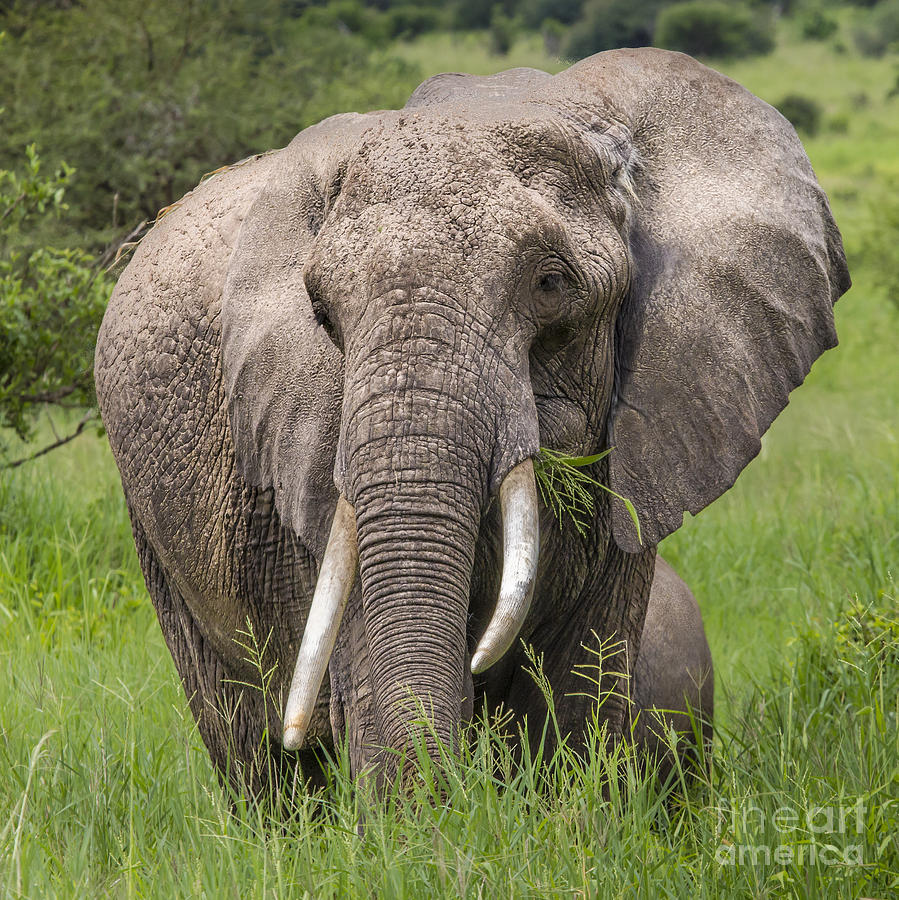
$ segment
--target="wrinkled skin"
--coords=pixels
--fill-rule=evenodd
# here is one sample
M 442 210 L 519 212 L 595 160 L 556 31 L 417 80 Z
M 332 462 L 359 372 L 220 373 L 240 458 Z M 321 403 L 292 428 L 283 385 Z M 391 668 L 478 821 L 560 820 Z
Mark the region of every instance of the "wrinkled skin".
M 821 352 L 835 344 L 831 305 L 849 285 L 838 231 L 793 130 L 777 113 L 732 82 L 680 54 L 646 50 L 602 53 L 553 78 L 529 69 L 490 77 L 438 76 L 416 90 L 405 110 L 335 117 L 303 132 L 284 150 L 245 161 L 199 186 L 147 236 L 116 288 L 98 340 L 96 378 L 102 413 L 121 474 L 147 584 L 200 730 L 219 772 L 238 789 L 255 791 L 298 770 L 319 779 L 313 748 L 348 737 L 352 768 L 394 777 L 397 755 L 418 715 L 410 696 L 422 702 L 437 736 L 452 744 L 463 722 L 485 703 L 541 723 L 546 708 L 517 641 L 498 663 L 473 679 L 469 661 L 495 605 L 503 552 L 497 493 L 509 471 L 545 446 L 580 455 L 615 447 L 592 474 L 634 501 L 641 519 L 642 545 L 623 505 L 597 489 L 594 518 L 584 536 L 541 509 L 537 589 L 519 637 L 542 655 L 562 730 L 581 741 L 593 704 L 575 667 L 595 661 L 596 641 L 618 640 L 622 652 L 603 668 L 601 716 L 613 737 L 629 734 L 638 708 L 692 709 L 709 729 L 712 710 L 712 664 L 697 606 L 686 586 L 655 554 L 656 543 L 726 490 L 759 448 L 760 437 Z M 359 570 L 303 751 L 286 752 L 279 743 L 283 706 L 338 496 L 353 504 L 358 535 Z M 648 715 L 632 731 L 651 751 L 664 754 Z M 261 667 L 249 662 L 252 641 L 265 648 Z M 274 671 L 265 691 L 254 689 L 261 669 Z M 689 719 L 671 712 L 671 725 L 689 731 Z

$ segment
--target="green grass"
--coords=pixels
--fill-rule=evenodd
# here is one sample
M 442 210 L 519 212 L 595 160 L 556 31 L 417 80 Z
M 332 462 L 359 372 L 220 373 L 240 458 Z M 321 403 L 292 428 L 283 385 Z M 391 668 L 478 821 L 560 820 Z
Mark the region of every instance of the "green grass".
M 885 896 L 899 885 L 897 697 L 899 690 L 899 626 L 895 613 L 897 592 L 876 555 L 885 545 L 870 498 L 851 509 L 856 525 L 829 567 L 841 567 L 847 589 L 816 581 L 798 567 L 803 554 L 817 551 L 824 522 L 834 526 L 828 506 L 811 523 L 805 503 L 798 517 L 759 498 L 752 527 L 744 527 L 745 547 L 724 539 L 686 559 L 691 578 L 702 583 L 736 567 L 741 554 L 758 559 L 772 555 L 765 529 L 790 530 L 799 582 L 807 584 L 810 622 L 778 636 L 793 643 L 773 673 L 722 671 L 749 687 L 719 728 L 711 774 L 699 783 L 661 796 L 623 748 L 608 752 L 596 740 L 585 763 L 566 753 L 516 766 L 494 731 L 481 726 L 468 753 L 441 777 L 428 767 L 412 794 L 374 805 L 352 789 L 345 760 L 338 761 L 329 793 L 302 802 L 285 824 L 261 810 L 228 811 L 188 712 L 140 580 L 107 450 L 93 437 L 4 481 L 0 564 L 3 628 L 0 762 L 7 774 L 0 786 L 0 885 L 9 896 L 220 897 L 349 896 L 729 896 L 786 892 L 803 896 Z M 713 647 L 730 633 L 747 633 L 749 620 L 777 619 L 778 605 L 748 611 L 722 587 L 705 605 Z M 780 597 L 782 548 L 756 577 L 758 594 Z M 735 617 L 720 624 L 707 613 L 722 602 Z M 784 867 L 764 859 L 780 847 L 795 860 Z M 846 596 L 854 590 L 876 613 L 856 610 Z M 811 824 L 831 829 L 816 836 L 804 820 L 817 807 L 824 809 Z M 723 864 L 731 852 L 760 863 Z
M 566 67 L 567 63 L 546 53 L 541 38 L 535 35 L 522 36 L 515 42 L 507 55 L 503 56 L 492 55 L 489 51 L 489 40 L 484 33 L 451 33 L 437 32 L 423 35 L 413 42 L 400 43 L 391 48 L 390 52 L 418 66 L 424 78 L 443 72 L 464 72 L 472 74 L 483 75 L 517 67 L 532 67 L 555 73 Z
M 829 117 L 850 114 L 849 132 L 826 131 L 806 144 L 845 236 L 856 286 L 836 307 L 841 347 L 825 355 L 765 438 L 763 451 L 728 494 L 666 541 L 661 550 L 691 585 L 701 605 L 716 665 L 718 696 L 715 750 L 710 775 L 662 796 L 638 773 L 627 750 L 605 751 L 598 740 L 583 763 L 567 754 L 517 767 L 489 727 L 476 731 L 471 749 L 439 778 L 428 766 L 411 794 L 373 805 L 351 787 L 343 760 L 335 765 L 333 788 L 322 797 L 304 800 L 286 823 L 272 823 L 264 810 L 229 812 L 191 718 L 141 580 L 114 465 L 102 439 L 90 435 L 22 469 L 0 474 L 0 838 L 0 893 L 12 897 L 321 897 L 892 896 L 899 885 L 899 625 L 899 382 L 896 354 L 899 311 L 872 288 L 872 273 L 859 262 L 864 230 L 872 226 L 884 176 L 899 169 L 897 101 L 886 100 L 893 64 L 793 43 L 786 37 L 772 57 L 735 64 L 726 69 L 769 100 L 796 88 L 821 100 Z M 474 38 L 456 47 L 450 37 L 428 38 L 404 50 L 430 68 L 487 71 L 514 64 L 548 65 L 535 43 L 518 45 L 509 60 L 492 60 Z

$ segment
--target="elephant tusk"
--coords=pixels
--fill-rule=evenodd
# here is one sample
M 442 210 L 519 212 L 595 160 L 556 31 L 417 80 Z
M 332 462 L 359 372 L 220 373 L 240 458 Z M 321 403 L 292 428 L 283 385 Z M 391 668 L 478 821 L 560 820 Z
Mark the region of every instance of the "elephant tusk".
M 536 484 L 532 460 L 527 459 L 512 469 L 504 479 L 500 489 L 500 496 L 503 524 L 503 569 L 499 597 L 491 620 L 471 660 L 471 670 L 475 675 L 483 672 L 499 660 L 511 646 L 522 626 L 529 610 L 534 592 L 539 552 L 539 528 Z
M 358 550 L 354 509 L 342 495 L 338 501 L 295 667 L 284 715 L 282 744 L 286 750 L 297 750 L 302 746 L 322 683 L 334 646 L 344 610 L 355 580 L 358 562 Z

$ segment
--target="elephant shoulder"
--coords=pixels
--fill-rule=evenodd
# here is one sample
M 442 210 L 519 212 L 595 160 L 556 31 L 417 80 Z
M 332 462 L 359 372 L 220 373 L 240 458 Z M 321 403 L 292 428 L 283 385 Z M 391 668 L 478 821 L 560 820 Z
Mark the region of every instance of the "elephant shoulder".
M 140 243 L 113 290 L 98 336 L 95 366 L 97 389 L 102 407 L 113 403 L 130 367 L 145 373 L 150 354 L 163 359 L 172 357 L 173 342 L 194 341 L 193 329 L 217 327 L 222 291 L 229 263 L 244 218 L 264 185 L 278 153 L 255 156 L 216 172 L 162 213 L 155 224 Z

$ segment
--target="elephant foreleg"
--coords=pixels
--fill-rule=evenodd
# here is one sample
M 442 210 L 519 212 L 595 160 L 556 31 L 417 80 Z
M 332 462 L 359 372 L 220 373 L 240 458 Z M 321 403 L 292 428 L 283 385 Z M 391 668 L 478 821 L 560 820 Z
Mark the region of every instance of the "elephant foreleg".
M 269 792 L 301 788 L 300 779 L 307 779 L 317 786 L 324 784 L 324 773 L 312 750 L 289 753 L 283 750 L 279 742 L 280 710 L 267 710 L 263 693 L 234 679 L 203 635 L 177 588 L 166 574 L 133 511 L 129 510 L 141 568 L 167 645 L 173 659 L 201 737 L 207 748 L 220 780 L 238 796 L 258 797 Z

